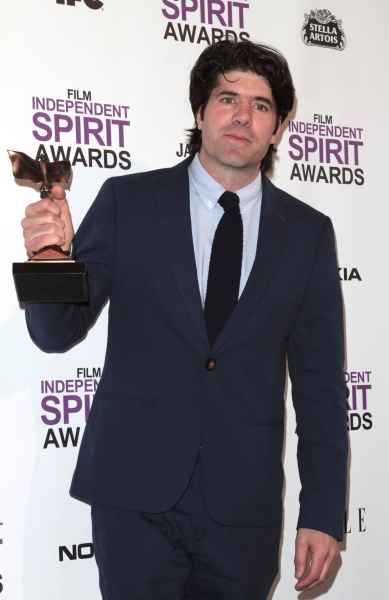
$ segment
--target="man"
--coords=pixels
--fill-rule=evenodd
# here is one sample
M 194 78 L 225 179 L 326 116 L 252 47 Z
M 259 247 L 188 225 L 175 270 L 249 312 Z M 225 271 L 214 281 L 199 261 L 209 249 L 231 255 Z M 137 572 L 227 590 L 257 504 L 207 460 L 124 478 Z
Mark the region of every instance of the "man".
M 63 351 L 85 335 L 109 295 L 110 305 L 107 354 L 103 373 L 85 431 L 70 493 L 92 503 L 93 536 L 103 599 L 266 600 L 278 569 L 278 552 L 281 529 L 282 459 L 286 357 L 288 361 L 299 437 L 298 460 L 302 486 L 295 558 L 297 590 L 308 590 L 325 580 L 338 553 L 337 539 L 341 539 L 345 501 L 347 446 L 344 381 L 342 302 L 330 219 L 274 187 L 264 173 L 272 167 L 273 142 L 294 101 L 294 88 L 286 61 L 276 50 L 249 42 L 222 41 L 205 49 L 191 72 L 190 99 L 196 122 L 190 136 L 191 158 L 170 169 L 114 178 L 105 183 L 74 238 L 73 251 L 79 261 L 87 262 L 90 300 L 87 305 L 29 304 L 25 309 L 32 339 L 46 351 Z M 70 249 L 74 230 L 63 190 L 54 187 L 54 203 L 46 199 L 29 206 L 23 223 L 26 249 L 31 253 L 50 243 Z M 306 573 L 308 550 L 313 554 Z

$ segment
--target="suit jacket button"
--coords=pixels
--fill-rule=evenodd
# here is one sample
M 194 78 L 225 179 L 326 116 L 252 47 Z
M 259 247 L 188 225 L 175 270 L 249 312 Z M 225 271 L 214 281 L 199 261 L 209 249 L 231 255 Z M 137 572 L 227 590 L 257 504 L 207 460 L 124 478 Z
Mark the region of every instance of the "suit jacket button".
M 206 361 L 205 365 L 206 369 L 210 371 L 214 370 L 216 366 L 216 362 L 215 359 L 211 358 L 208 358 Z

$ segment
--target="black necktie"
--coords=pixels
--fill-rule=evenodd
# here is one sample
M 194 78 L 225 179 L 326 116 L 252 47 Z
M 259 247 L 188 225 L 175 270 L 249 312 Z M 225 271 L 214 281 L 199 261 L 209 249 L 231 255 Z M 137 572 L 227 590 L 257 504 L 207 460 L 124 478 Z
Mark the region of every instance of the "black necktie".
M 230 316 L 238 301 L 240 284 L 243 249 L 243 223 L 239 208 L 239 198 L 237 194 L 227 191 L 219 198 L 219 203 L 225 211 L 217 227 L 213 241 L 209 269 L 206 295 L 204 307 L 204 313 L 209 340 L 211 348 Z

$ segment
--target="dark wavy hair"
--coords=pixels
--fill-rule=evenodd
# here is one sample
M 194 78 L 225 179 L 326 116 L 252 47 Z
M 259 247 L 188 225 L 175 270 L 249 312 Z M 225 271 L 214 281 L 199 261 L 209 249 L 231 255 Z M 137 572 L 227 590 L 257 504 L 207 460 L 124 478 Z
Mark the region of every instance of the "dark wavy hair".
M 287 61 L 279 51 L 269 46 L 249 41 L 234 42 L 229 39 L 225 39 L 209 46 L 202 52 L 192 69 L 190 77 L 189 99 L 195 119 L 199 110 L 202 119 L 212 91 L 217 84 L 218 76 L 233 71 L 252 72 L 264 78 L 271 88 L 276 107 L 277 123 L 276 130 L 278 126 L 279 119 L 283 122 L 293 107 L 295 92 Z M 193 129 L 188 129 L 188 137 L 189 151 L 192 156 L 201 149 L 202 135 L 195 122 Z M 261 171 L 268 172 L 272 167 L 274 154 L 276 151 L 272 143 L 261 163 Z

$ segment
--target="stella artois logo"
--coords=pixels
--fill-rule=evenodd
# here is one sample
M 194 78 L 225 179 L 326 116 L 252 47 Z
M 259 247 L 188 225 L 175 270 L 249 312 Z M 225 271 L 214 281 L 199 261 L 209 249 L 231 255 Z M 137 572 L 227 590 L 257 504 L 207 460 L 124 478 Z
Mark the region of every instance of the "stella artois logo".
M 336 19 L 334 15 L 329 10 L 325 9 L 317 10 L 311 10 L 309 14 L 304 14 L 304 22 L 302 28 L 302 39 L 305 44 L 309 46 L 316 46 L 338 50 L 343 50 L 346 45 L 346 38 L 342 26 L 342 21 Z

